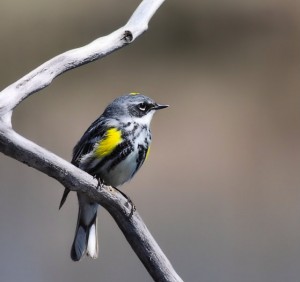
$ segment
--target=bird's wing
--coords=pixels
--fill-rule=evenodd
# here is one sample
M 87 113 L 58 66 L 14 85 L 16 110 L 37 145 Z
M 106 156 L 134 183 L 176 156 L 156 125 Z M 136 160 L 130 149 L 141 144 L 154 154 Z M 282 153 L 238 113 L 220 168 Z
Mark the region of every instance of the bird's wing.
M 76 145 L 73 150 L 73 157 L 71 163 L 75 165 L 76 166 L 78 166 L 81 157 L 86 154 L 93 150 L 95 143 L 102 139 L 106 132 L 103 120 L 100 116 L 98 119 L 93 122 L 83 135 L 79 141 Z M 63 206 L 70 191 L 68 188 L 65 188 L 59 207 L 59 209 Z
M 82 156 L 92 151 L 94 147 L 95 143 L 99 142 L 104 136 L 106 132 L 106 127 L 104 122 L 102 118 L 101 117 L 99 118 L 93 122 L 83 135 L 79 141 L 76 145 L 73 150 L 73 154 L 72 163 L 73 164 L 77 166 Z

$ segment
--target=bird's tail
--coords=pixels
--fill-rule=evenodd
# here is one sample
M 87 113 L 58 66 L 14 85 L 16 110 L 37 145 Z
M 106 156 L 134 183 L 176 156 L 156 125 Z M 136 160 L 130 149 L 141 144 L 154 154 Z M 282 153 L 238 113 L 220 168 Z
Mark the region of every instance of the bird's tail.
M 83 255 L 87 255 L 94 259 L 98 258 L 98 249 L 97 226 L 97 210 L 98 204 L 86 204 L 82 207 L 80 204 L 79 209 L 78 218 L 75 236 L 71 250 L 71 258 L 75 261 L 79 261 Z

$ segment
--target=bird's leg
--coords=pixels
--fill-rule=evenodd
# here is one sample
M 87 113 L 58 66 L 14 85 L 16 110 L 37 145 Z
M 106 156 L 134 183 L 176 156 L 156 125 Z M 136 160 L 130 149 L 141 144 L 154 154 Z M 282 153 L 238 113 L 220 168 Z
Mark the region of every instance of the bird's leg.
M 131 218 L 133 214 L 134 211 L 136 211 L 136 208 L 133 202 L 130 198 L 129 196 L 128 196 L 123 192 L 116 187 L 112 187 L 115 189 L 123 195 L 127 200 L 127 201 L 131 206 L 131 210 L 129 216 L 129 218 Z

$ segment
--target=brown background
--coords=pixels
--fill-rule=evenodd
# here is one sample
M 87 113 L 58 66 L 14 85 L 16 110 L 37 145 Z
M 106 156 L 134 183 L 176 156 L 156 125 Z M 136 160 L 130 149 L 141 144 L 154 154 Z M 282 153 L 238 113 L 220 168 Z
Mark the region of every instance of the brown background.
M 147 225 L 175 268 L 185 281 L 226 282 L 298 282 L 300 277 L 300 76 L 300 6 L 298 1 L 242 1 L 232 0 L 180 1 L 172 0 L 165 3 L 151 21 L 149 31 L 131 45 L 101 60 L 62 75 L 47 88 L 23 102 L 16 110 L 13 117 L 14 127 L 25 136 L 70 161 L 72 148 L 85 129 L 114 97 L 130 92 L 141 92 L 172 107 L 155 115 L 152 125 L 154 139 L 149 159 L 137 176 L 123 188 L 133 200 Z M 94 261 L 86 259 L 79 263 L 73 263 L 69 257 L 77 216 L 76 197 L 72 195 L 62 210 L 57 211 L 63 188 L 58 182 L 1 154 L 0 159 L 1 196 L 0 201 L 0 281 L 152 281 L 107 212 L 101 210 L 99 227 L 100 257 Z M 62 52 L 85 44 L 112 31 L 125 23 L 140 1 L 60 0 L 0 0 L 0 60 L 1 64 L 0 87 L 2 89 L 45 61 Z

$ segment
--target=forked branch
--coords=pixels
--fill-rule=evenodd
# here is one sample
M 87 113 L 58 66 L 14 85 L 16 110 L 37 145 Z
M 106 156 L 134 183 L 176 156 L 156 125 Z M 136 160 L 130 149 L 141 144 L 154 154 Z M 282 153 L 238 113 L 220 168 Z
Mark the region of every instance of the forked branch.
M 50 84 L 54 78 L 67 71 L 103 57 L 118 49 L 130 44 L 140 35 L 147 30 L 149 21 L 160 6 L 165 0 L 143 0 L 126 24 L 122 27 L 108 35 L 97 39 L 82 47 L 65 52 L 46 62 L 0 92 L 0 151 L 5 154 L 56 179 L 63 185 L 71 190 L 85 192 L 94 201 L 105 207 L 115 220 L 131 246 L 155 281 L 182 281 L 150 233 L 137 212 L 131 217 L 127 217 L 132 208 L 126 205 L 127 201 L 119 192 L 109 187 L 104 187 L 101 191 L 97 191 L 97 182 L 93 177 L 52 153 L 23 137 L 13 130 L 11 124 L 11 117 L 13 109 L 22 101 L 32 94 L 37 92 Z

